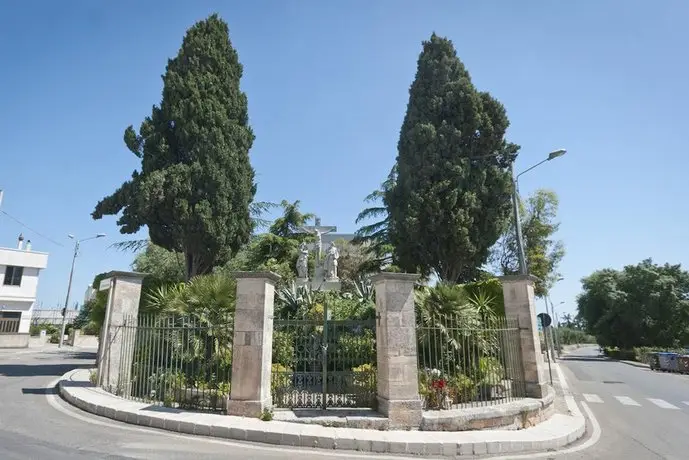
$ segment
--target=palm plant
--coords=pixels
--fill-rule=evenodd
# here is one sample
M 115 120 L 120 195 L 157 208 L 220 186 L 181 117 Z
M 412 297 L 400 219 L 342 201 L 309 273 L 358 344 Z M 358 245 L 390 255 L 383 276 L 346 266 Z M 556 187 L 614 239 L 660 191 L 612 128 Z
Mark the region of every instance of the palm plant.
M 389 216 L 387 207 L 385 201 L 387 193 L 394 187 L 397 175 L 396 164 L 391 170 L 387 178 L 381 185 L 381 187 L 370 194 L 365 198 L 365 202 L 370 203 L 379 203 L 379 205 L 366 208 L 360 212 L 355 222 L 358 223 L 372 219 L 380 219 L 370 224 L 364 225 L 356 231 L 356 237 L 353 242 L 365 245 L 374 257 L 373 263 L 377 266 L 377 270 L 381 267 L 392 263 L 392 257 L 394 248 L 390 242 L 388 231 Z

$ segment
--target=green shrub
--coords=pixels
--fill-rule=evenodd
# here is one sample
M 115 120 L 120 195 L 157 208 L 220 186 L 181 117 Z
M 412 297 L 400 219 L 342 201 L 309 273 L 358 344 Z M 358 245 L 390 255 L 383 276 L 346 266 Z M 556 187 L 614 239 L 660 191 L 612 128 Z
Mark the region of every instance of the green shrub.
M 458 374 L 448 378 L 448 392 L 453 404 L 458 404 L 468 402 L 475 399 L 477 392 L 477 384 L 470 378 L 463 374 Z

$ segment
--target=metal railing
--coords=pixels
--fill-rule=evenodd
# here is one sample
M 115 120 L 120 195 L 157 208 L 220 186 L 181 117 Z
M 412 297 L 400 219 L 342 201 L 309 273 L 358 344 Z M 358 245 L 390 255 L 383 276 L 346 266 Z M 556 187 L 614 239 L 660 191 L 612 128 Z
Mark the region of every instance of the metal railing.
M 376 403 L 376 346 L 375 319 L 349 320 L 337 320 L 308 317 L 274 319 L 273 356 L 271 390 L 275 406 L 279 408 L 317 408 L 324 409 L 332 407 L 346 408 L 365 407 L 374 407 Z
M 504 403 L 523 397 L 525 393 L 524 375 L 522 366 L 519 328 L 516 320 L 490 316 L 467 327 L 466 321 L 458 315 L 437 315 L 418 322 L 417 331 L 419 366 L 419 389 L 426 410 L 450 409 L 491 405 Z
M 20 318 L 0 318 L 0 334 L 14 334 L 18 333 L 19 328 L 20 324 Z
M 232 359 L 233 315 L 216 316 L 212 318 L 201 316 L 148 315 L 137 318 L 128 317 L 116 333 L 121 335 L 122 357 L 133 356 L 131 361 L 124 360 L 120 361 L 120 375 L 123 379 L 118 386 L 117 392 L 123 397 L 176 408 L 216 412 L 226 411 L 231 382 Z

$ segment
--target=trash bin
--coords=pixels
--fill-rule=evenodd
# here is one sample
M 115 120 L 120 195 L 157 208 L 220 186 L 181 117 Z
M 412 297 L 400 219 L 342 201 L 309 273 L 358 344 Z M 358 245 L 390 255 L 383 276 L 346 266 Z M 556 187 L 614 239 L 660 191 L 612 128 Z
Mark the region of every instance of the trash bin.
M 682 373 L 689 373 L 689 355 L 680 355 L 678 358 L 678 371 Z
M 666 352 L 661 352 L 663 353 L 659 353 L 660 369 L 664 371 L 669 371 L 676 372 L 678 369 L 678 354 Z
M 647 356 L 647 360 L 649 364 L 651 370 L 656 370 L 660 369 L 659 353 L 655 352 L 649 352 Z

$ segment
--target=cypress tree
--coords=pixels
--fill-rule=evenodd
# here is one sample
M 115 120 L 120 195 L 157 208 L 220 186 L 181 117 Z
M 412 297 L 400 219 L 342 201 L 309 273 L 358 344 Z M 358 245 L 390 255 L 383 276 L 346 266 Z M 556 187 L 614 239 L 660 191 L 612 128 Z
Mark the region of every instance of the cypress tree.
M 504 107 L 488 93 L 478 91 L 473 85 L 469 73 L 458 57 L 451 41 L 433 34 L 423 45 L 415 79 L 409 91 L 410 96 L 398 143 L 397 178 L 393 188 L 387 192 L 385 201 L 389 212 L 388 231 L 390 240 L 395 248 L 395 263 L 408 272 L 419 271 L 426 275 L 434 273 L 444 282 L 461 282 L 474 279 L 489 256 L 489 250 L 498 239 L 510 213 L 510 195 L 512 191 L 509 167 L 516 157 L 519 146 L 506 142 L 505 133 L 509 125 Z
M 248 241 L 252 231 L 250 209 L 255 194 L 254 173 L 248 155 L 255 137 L 249 125 L 247 97 L 239 88 L 243 70 L 236 51 L 231 44 L 227 24 L 215 14 L 193 25 L 187 32 L 177 56 L 169 60 L 163 79 L 162 101 L 142 123 L 137 133 L 131 125 L 125 130 L 124 141 L 129 150 L 141 159 L 141 168 L 111 195 L 104 198 L 97 204 L 91 216 L 96 219 L 121 213 L 118 222 L 121 233 L 132 234 L 147 225 L 151 242 L 166 249 L 184 253 L 187 279 L 199 274 L 209 273 L 215 266 L 223 263 Z

